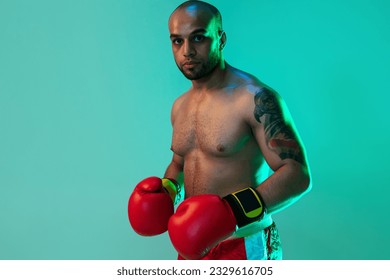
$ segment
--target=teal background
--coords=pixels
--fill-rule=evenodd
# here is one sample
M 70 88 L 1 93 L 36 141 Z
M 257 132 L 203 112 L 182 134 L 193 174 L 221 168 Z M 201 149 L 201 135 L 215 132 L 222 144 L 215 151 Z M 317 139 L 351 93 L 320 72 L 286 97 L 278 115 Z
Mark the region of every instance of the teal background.
M 0 259 L 173 259 L 177 256 L 166 234 L 155 237 L 138 237 L 130 228 L 127 218 L 127 200 L 135 184 L 143 178 L 152 175 L 161 176 L 170 160 L 170 108 L 175 98 L 190 86 L 174 64 L 168 36 L 167 19 L 171 12 L 182 1 L 124 0 L 78 1 L 20 0 L 0 0 Z M 361 0 L 229 1 L 210 1 L 221 10 L 228 39 L 225 54 L 228 63 L 255 75 L 282 95 L 287 103 L 306 147 L 313 175 L 313 190 L 298 203 L 274 216 L 279 226 L 286 259 L 390 259 L 390 228 L 388 204 L 390 194 L 389 173 L 389 128 L 390 2 L 383 0 Z

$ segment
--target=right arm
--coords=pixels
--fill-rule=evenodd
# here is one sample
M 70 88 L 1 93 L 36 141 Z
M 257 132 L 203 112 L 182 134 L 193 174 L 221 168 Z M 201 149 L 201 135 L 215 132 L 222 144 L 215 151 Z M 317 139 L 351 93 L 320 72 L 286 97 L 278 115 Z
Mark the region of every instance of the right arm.
M 184 175 L 183 171 L 184 167 L 184 158 L 175 153 L 171 147 L 171 149 L 173 153 L 173 155 L 172 159 L 167 168 L 164 174 L 164 178 L 170 178 L 175 180 L 179 185 L 179 189 L 180 189 L 179 193 L 181 192 L 182 196 L 184 196 Z M 174 127 L 174 123 L 181 104 L 183 100 L 183 94 L 182 96 L 175 100 L 171 110 L 171 123 L 172 127 Z M 181 197 L 178 199 L 182 199 L 185 197 Z
M 174 153 L 173 156 L 172 160 L 168 166 L 165 172 L 164 177 L 167 178 L 171 178 L 175 180 L 182 186 L 183 186 L 184 182 L 184 178 L 183 171 L 184 161 L 182 157 Z
M 172 159 L 167 168 L 164 175 L 165 178 L 171 178 L 175 180 L 182 186 L 183 186 L 184 182 L 183 170 L 184 164 L 184 160 L 182 156 L 180 156 L 174 152 L 171 147 L 171 149 L 173 153 L 173 155 Z M 177 98 L 174 103 L 171 110 L 171 124 L 174 128 L 174 124 L 182 103 L 185 96 L 185 94 Z

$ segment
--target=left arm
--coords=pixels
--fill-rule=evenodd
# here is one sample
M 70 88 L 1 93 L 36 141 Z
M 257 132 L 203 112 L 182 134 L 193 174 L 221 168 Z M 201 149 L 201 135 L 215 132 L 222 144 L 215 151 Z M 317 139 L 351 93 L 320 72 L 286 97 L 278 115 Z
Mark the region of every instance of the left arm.
M 310 190 L 310 172 L 303 145 L 286 106 L 280 96 L 275 92 L 265 87 L 262 87 L 257 90 L 254 97 L 252 115 L 247 117 L 250 124 L 255 138 L 258 143 L 266 161 L 270 167 L 274 172 L 271 176 L 257 187 L 257 189 L 261 195 L 270 214 L 281 210 L 297 201 L 302 195 Z

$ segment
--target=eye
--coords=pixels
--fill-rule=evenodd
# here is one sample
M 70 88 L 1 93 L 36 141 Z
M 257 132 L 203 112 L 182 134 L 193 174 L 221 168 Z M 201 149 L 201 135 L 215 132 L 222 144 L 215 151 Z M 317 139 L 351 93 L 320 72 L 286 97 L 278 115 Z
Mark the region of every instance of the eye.
M 193 41 L 196 42 L 200 42 L 204 40 L 205 36 L 203 35 L 194 35 L 193 37 Z
M 172 43 L 176 45 L 180 45 L 183 41 L 182 39 L 178 38 L 174 38 L 173 40 L 172 38 Z

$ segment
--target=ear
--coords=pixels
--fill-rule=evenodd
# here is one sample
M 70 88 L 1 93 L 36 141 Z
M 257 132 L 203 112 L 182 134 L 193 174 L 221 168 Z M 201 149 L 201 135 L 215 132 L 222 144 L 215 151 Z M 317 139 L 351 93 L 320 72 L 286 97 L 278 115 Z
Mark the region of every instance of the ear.
M 219 49 L 221 50 L 225 47 L 227 39 L 226 33 L 223 31 L 218 32 L 220 33 L 219 45 Z

